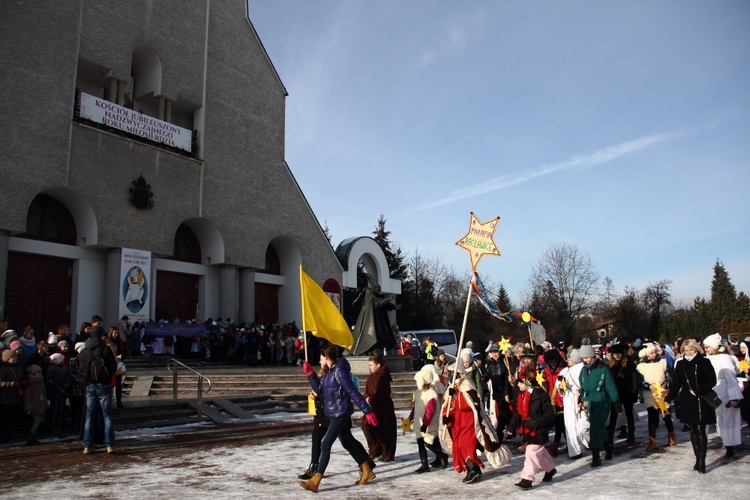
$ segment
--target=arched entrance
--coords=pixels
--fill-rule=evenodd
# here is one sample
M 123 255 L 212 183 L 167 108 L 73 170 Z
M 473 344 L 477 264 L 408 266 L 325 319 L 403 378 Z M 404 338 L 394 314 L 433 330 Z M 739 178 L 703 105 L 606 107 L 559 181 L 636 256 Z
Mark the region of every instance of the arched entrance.
M 8 255 L 8 267 L 6 283 L 5 314 L 9 324 L 20 332 L 26 325 L 33 326 L 37 339 L 47 339 L 47 332 L 54 331 L 62 324 L 70 324 L 72 295 L 73 260 L 44 255 L 10 251 Z M 48 195 L 40 194 L 34 198 L 28 209 L 26 232 L 17 237 L 67 245 L 76 245 L 76 226 L 73 218 L 63 203 Z

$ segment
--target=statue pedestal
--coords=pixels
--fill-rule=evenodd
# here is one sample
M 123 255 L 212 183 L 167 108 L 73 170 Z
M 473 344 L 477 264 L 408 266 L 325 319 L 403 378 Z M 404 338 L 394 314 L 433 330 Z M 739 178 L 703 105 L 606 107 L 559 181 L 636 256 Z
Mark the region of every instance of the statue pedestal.
M 392 373 L 401 372 L 412 372 L 412 358 L 408 356 L 383 356 L 384 363 L 388 365 Z M 368 356 L 346 356 L 346 358 L 349 362 L 353 373 L 359 377 L 363 376 L 367 377 L 370 373 L 369 368 Z

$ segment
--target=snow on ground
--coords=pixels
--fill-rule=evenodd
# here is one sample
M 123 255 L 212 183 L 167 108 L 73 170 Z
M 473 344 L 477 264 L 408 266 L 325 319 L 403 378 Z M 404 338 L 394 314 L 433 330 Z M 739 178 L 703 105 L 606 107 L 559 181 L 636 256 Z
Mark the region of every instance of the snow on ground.
M 334 496 L 338 499 L 436 499 L 449 495 L 453 498 L 504 496 L 516 498 L 580 498 L 595 499 L 618 498 L 747 498 L 747 475 L 750 471 L 750 450 L 747 426 L 743 427 L 744 442 L 735 460 L 725 461 L 718 434 L 709 434 L 708 473 L 702 476 L 692 470 L 694 459 L 688 433 L 680 432 L 682 425 L 676 422 L 677 446 L 666 448 L 666 431 L 662 422 L 656 434 L 661 448 L 653 454 L 645 453 L 646 433 L 645 411 L 641 409 L 641 420 L 636 424 L 638 448 L 626 449 L 624 441 L 618 441 L 615 458 L 596 470 L 589 467 L 590 456 L 571 462 L 563 452 L 556 460 L 558 473 L 551 483 L 540 483 L 542 473 L 538 474 L 532 491 L 522 491 L 516 488 L 524 457 L 515 453 L 510 464 L 496 470 L 487 464 L 482 479 L 467 486 L 461 483 L 462 475 L 450 468 L 420 475 L 412 473 L 419 466 L 416 443 L 413 434 L 399 435 L 396 462 L 376 466 L 376 479 L 364 486 L 354 486 L 359 474 L 356 465 L 339 443 L 335 444 L 327 473 L 320 486 L 319 494 Z M 44 482 L 16 486 L 7 484 L 2 487 L 3 498 L 118 498 L 202 499 L 246 498 L 250 495 L 273 495 L 280 498 L 312 498 L 314 494 L 299 488 L 296 477 L 309 465 L 310 439 L 306 435 L 280 439 L 262 444 L 187 449 L 176 453 L 159 453 L 159 449 L 125 461 L 129 448 L 188 429 L 180 426 L 166 429 L 144 429 L 118 434 L 118 455 L 96 454 L 80 458 L 80 465 L 87 471 L 75 479 L 62 477 Z M 308 415 L 291 415 L 282 413 L 262 417 L 269 420 L 310 419 Z M 360 428 L 354 428 L 354 436 L 364 443 Z M 514 450 L 519 443 L 517 439 L 510 443 Z

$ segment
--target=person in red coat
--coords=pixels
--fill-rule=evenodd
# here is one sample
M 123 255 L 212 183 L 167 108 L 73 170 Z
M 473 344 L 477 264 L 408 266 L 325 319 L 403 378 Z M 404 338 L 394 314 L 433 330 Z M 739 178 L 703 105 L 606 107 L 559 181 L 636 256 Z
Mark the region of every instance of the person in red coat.
M 381 354 L 375 354 L 369 358 L 369 367 L 371 374 L 367 377 L 365 399 L 377 417 L 378 425 L 373 427 L 366 419 L 362 419 L 362 429 L 368 444 L 368 453 L 371 458 L 390 463 L 395 457 L 397 434 L 397 425 L 394 406 L 391 395 L 391 384 L 392 380 L 389 367 L 384 363 Z

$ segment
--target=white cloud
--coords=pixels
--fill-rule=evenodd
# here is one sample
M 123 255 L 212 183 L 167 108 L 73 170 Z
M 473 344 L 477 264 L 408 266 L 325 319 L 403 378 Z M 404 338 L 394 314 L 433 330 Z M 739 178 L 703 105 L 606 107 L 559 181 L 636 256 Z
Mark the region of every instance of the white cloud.
M 453 191 L 443 198 L 419 208 L 423 210 L 439 207 L 453 202 L 512 187 L 546 176 L 569 170 L 590 168 L 608 163 L 620 157 L 630 153 L 642 150 L 673 138 L 677 134 L 656 134 L 625 142 L 604 148 L 589 155 L 574 157 L 563 162 L 541 166 L 535 170 L 522 171 L 493 178 L 489 180 Z

